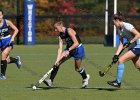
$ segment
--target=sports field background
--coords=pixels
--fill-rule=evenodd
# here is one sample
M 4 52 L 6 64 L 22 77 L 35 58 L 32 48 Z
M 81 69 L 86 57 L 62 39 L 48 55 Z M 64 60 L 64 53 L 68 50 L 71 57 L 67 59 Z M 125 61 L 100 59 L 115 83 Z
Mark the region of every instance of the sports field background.
M 140 73 L 136 68 L 135 69 L 131 61 L 126 63 L 125 66 L 125 70 L 122 84 L 122 88 L 119 90 L 108 85 L 105 83 L 109 80 L 115 80 L 114 75 L 115 77 L 117 65 L 114 65 L 112 69 L 110 70 L 109 74 L 103 77 L 99 77 L 98 72 L 101 68 L 102 67 L 103 68 L 107 67 L 107 65 L 111 63 L 112 56 L 114 55 L 115 49 L 116 48 L 110 47 L 105 47 L 102 45 L 90 45 L 85 44 L 86 59 L 84 60 L 82 65 L 86 69 L 87 73 L 91 76 L 89 83 L 89 87 L 86 89 L 81 89 L 81 81 L 82 83 L 81 77 L 74 69 L 74 62 L 72 58 L 68 61 L 63 64 L 60 69 L 55 80 L 54 81 L 54 87 L 49 89 L 43 83 L 39 86 L 40 90 L 32 91 L 31 86 L 31 84 L 35 83 L 42 75 L 50 69 L 55 61 L 57 52 L 57 45 L 43 45 L 25 46 L 23 45 L 17 46 L 16 45 L 11 53 L 11 56 L 17 56 L 17 55 L 21 56 L 21 61 L 22 59 L 23 66 L 21 69 L 17 69 L 15 65 L 15 64 L 8 65 L 7 74 L 7 79 L 5 80 L 0 80 L 0 100 L 133 100 L 139 100 L 140 96 L 140 88 L 139 83 L 140 85 L 140 81 L 139 77 Z

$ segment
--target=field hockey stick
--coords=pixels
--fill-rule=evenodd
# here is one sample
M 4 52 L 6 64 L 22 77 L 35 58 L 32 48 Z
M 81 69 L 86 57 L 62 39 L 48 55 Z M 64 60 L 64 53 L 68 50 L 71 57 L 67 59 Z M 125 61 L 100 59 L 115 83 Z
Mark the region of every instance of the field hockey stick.
M 109 66 L 107 67 L 102 71 L 99 71 L 99 76 L 102 77 L 109 71 L 114 63 L 112 60 L 111 64 L 107 65 Z M 118 55 L 118 58 L 124 50 L 126 48 L 123 48 Z
M 35 90 L 36 90 L 39 85 L 48 77 L 51 72 L 52 72 L 53 68 L 52 68 L 46 73 L 45 73 L 43 77 L 39 79 L 35 85 L 32 85 L 32 89 Z
M 35 90 L 36 90 L 39 85 L 47 78 L 52 71 L 53 71 L 54 67 L 52 68 L 40 79 L 39 79 L 35 85 L 32 85 L 32 89 Z M 60 59 L 57 63 L 56 62 L 54 66 L 58 66 L 59 65 L 59 61 L 60 61 L 64 59 L 62 56 L 61 60 Z

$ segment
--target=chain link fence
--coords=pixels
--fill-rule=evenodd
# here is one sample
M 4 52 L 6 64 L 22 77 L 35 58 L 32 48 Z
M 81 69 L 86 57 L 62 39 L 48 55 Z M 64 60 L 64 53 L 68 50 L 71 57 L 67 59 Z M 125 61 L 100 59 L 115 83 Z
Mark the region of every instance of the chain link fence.
M 57 34 L 54 30 L 53 24 L 57 21 L 60 20 L 62 20 L 66 26 L 67 27 L 69 27 L 74 28 L 77 33 L 78 34 L 79 34 L 83 43 L 96 43 L 101 44 L 104 42 L 105 26 L 105 18 L 104 11 L 102 12 L 93 12 L 82 14 L 79 13 L 67 15 L 67 14 L 55 14 L 40 15 L 36 15 L 35 22 L 36 23 L 35 26 L 36 44 L 53 44 L 58 43 L 58 39 Z M 19 30 L 19 34 L 17 40 L 18 41 L 17 43 L 21 44 L 25 43 L 23 41 L 24 37 L 23 36 L 24 32 L 23 28 L 24 26 L 23 21 L 24 23 L 23 14 L 23 0 L 21 0 L 19 3 L 19 0 L 6 0 L 8 4 L 6 5 L 10 5 L 8 7 L 1 3 L 1 7 L 4 11 L 5 17 L 6 18 L 10 20 L 17 26 Z M 125 0 L 118 0 L 118 11 L 123 11 L 121 12 L 125 14 L 124 15 L 127 21 L 135 25 L 135 27 L 139 30 L 140 30 L 139 23 L 140 25 L 139 17 L 140 19 L 140 15 L 139 13 L 135 14 L 130 14 L 125 12 L 129 9 L 123 9 L 122 6 L 126 8 L 127 6 L 127 4 L 123 1 Z M 105 6 L 105 0 L 101 2 L 104 3 L 104 8 Z M 51 12 L 51 9 L 49 9 L 49 12 Z M 112 1 L 113 3 L 113 0 L 109 0 Z M 90 8 L 89 6 L 88 9 Z M 38 9 L 37 7 L 36 9 Z M 111 20 L 110 18 L 109 20 Z M 84 7 L 84 4 L 83 5 Z M 19 7 L 21 8 L 18 8 Z

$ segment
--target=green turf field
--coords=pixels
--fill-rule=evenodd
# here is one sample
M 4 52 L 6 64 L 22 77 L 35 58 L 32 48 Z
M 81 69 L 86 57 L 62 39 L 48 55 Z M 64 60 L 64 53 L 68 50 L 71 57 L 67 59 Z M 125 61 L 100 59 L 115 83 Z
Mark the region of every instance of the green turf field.
M 140 72 L 133 66 L 132 62 L 127 62 L 125 67 L 125 71 L 124 75 L 121 89 L 119 90 L 110 86 L 106 84 L 106 81 L 115 79 L 116 69 L 117 65 L 114 65 L 113 67 L 107 75 L 101 78 L 98 74 L 98 71 L 106 66 L 111 63 L 111 59 L 115 51 L 115 48 L 109 47 L 105 47 L 102 45 L 85 45 L 86 59 L 84 60 L 82 65 L 83 65 L 87 72 L 88 73 L 90 74 L 91 78 L 89 82 L 89 87 L 86 89 L 80 89 L 81 87 L 81 77 L 74 69 L 74 64 L 73 59 L 71 59 L 63 64 L 60 69 L 58 73 L 54 82 L 54 87 L 49 89 L 43 83 L 40 85 L 40 89 L 35 91 L 32 91 L 31 86 L 31 84 L 36 82 L 42 75 L 50 69 L 55 61 L 56 57 L 57 49 L 57 45 L 43 45 L 27 46 L 23 46 L 19 45 L 21 46 L 15 46 L 15 47 L 11 53 L 11 56 L 15 56 L 17 55 L 21 56 L 22 62 L 23 64 L 23 68 L 19 69 L 18 70 L 14 64 L 8 65 L 7 74 L 7 79 L 5 80 L 0 80 L 0 100 L 139 100 L 140 98 L 140 80 L 139 75 L 140 77 Z

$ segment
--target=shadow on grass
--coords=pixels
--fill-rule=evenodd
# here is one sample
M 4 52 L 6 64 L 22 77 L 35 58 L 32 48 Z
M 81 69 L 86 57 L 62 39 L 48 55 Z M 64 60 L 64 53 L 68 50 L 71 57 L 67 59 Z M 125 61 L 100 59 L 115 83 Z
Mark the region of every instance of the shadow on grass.
M 85 88 L 75 87 L 39 87 L 35 90 L 48 90 L 52 89 L 50 90 L 57 89 L 61 90 L 68 89 L 76 89 L 87 90 L 92 89 L 90 90 L 94 89 L 92 90 L 103 91 L 112 91 L 125 90 L 135 90 L 140 91 L 140 88 L 139 87 L 137 88 L 125 87 L 121 88 L 117 88 L 103 87 L 89 87 Z M 31 88 L 32 90 L 32 87 L 25 87 L 27 88 Z

